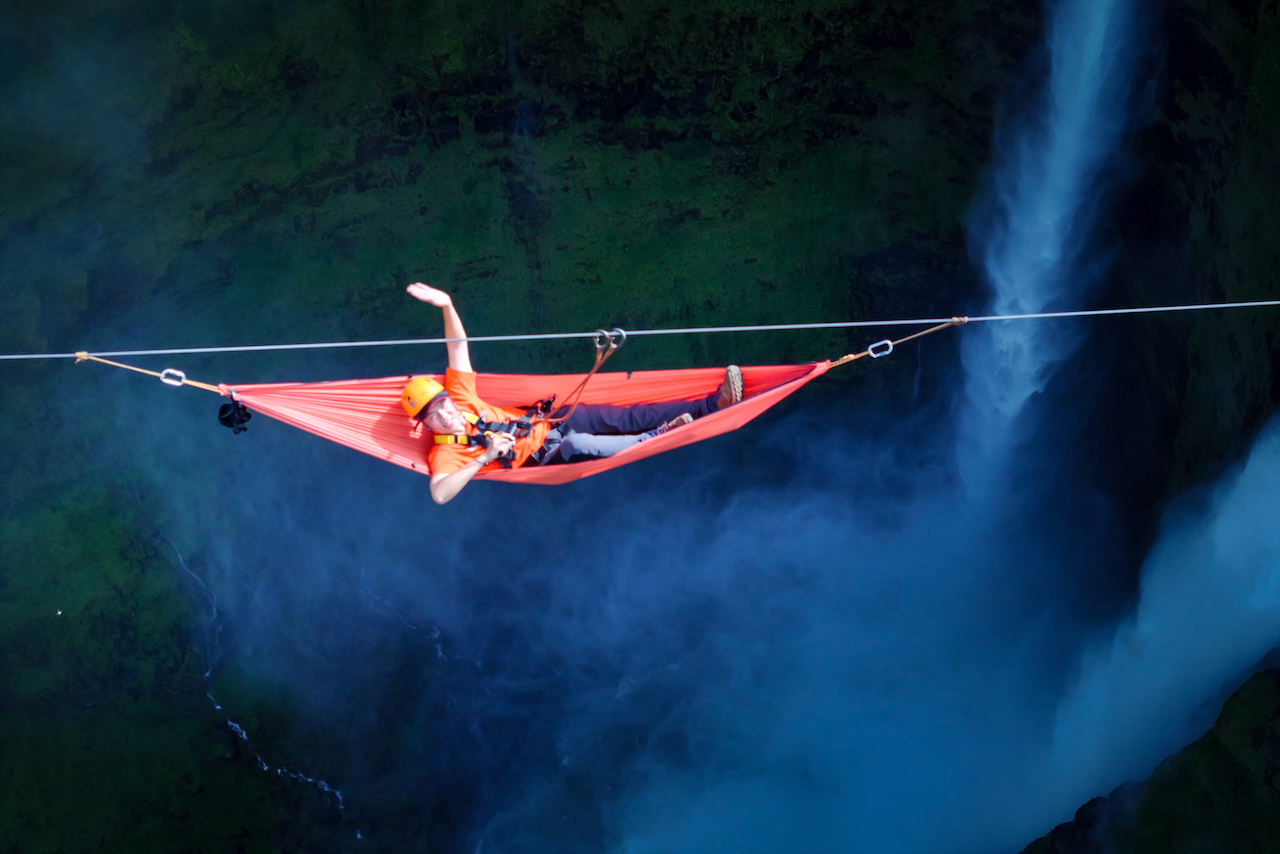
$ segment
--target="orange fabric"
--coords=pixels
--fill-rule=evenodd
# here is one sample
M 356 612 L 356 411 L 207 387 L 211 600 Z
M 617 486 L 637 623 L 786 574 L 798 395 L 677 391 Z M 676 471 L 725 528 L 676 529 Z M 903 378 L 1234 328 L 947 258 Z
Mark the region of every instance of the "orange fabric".
M 401 389 L 411 377 L 403 376 L 318 383 L 288 383 L 218 386 L 224 395 L 233 395 L 251 410 L 403 467 L 427 475 L 431 433 L 405 415 L 400 403 Z M 566 483 L 737 429 L 829 369 L 830 361 L 798 365 L 743 367 L 745 400 L 606 458 L 571 464 L 480 471 L 475 479 L 548 484 Z M 721 368 L 598 373 L 589 382 L 580 400 L 585 403 L 628 404 L 677 400 L 696 400 L 717 390 L 725 374 Z M 564 401 L 584 375 L 477 374 L 475 388 L 480 399 L 501 407 L 519 410 L 553 394 Z
M 476 388 L 477 374 L 472 372 L 460 372 L 447 368 L 443 385 L 460 410 L 479 416 L 483 413 L 486 421 L 510 421 L 523 416 L 526 410 L 506 408 L 489 404 L 479 397 Z M 432 475 L 453 473 L 479 457 L 485 450 L 478 445 L 432 444 L 428 453 L 428 465 Z M 516 439 L 514 447 L 515 458 L 511 467 L 518 467 L 524 464 L 530 456 L 540 448 L 552 426 L 544 422 L 533 424 L 530 435 Z M 504 467 L 496 461 L 483 467 L 481 471 L 500 470 Z

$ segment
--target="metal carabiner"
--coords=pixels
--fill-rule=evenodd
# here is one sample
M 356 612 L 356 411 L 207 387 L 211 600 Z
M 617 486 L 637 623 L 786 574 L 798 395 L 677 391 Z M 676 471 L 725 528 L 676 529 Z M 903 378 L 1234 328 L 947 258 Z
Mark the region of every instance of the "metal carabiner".
M 611 353 L 621 347 L 626 342 L 626 332 L 620 328 L 615 327 L 611 332 L 599 329 L 593 333 L 593 341 L 599 354 Z
M 185 384 L 186 380 L 185 372 L 170 368 L 166 368 L 160 373 L 159 378 L 165 384 L 176 387 L 180 387 Z
M 866 353 L 872 358 L 877 359 L 888 355 L 893 352 L 893 344 L 891 340 L 887 339 L 871 344 Z

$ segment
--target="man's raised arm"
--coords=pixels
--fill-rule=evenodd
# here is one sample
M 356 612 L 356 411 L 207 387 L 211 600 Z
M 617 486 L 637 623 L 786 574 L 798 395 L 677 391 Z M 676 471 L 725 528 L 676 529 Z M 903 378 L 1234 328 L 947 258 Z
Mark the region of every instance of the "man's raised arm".
M 418 300 L 440 308 L 443 315 L 445 337 L 451 339 L 463 339 L 450 341 L 446 346 L 449 367 L 455 371 L 471 373 L 473 369 L 470 361 L 465 329 L 449 295 L 440 289 L 419 282 L 408 285 L 407 292 Z

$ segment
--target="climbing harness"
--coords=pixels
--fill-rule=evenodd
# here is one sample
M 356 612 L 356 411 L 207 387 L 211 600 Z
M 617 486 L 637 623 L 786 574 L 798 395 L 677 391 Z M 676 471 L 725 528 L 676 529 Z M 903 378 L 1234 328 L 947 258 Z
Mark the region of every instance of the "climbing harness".
M 515 438 L 528 437 L 536 423 L 560 424 L 573 414 L 588 383 L 610 356 L 626 342 L 626 332 L 616 327 L 612 331 L 598 330 L 594 333 L 595 357 L 593 366 L 569 395 L 570 402 L 564 415 L 552 416 L 555 406 L 556 394 L 538 401 L 526 409 L 522 416 L 506 421 L 485 421 L 477 415 L 467 412 L 460 413 L 476 432 L 459 434 L 435 434 L 433 443 L 469 446 L 477 445 L 487 450 L 495 434 L 508 433 Z M 516 458 L 514 446 L 494 459 L 505 468 L 510 468 Z M 439 387 L 444 394 L 443 386 L 433 380 L 426 380 L 430 388 Z M 411 383 L 420 382 L 422 378 L 415 378 Z M 421 411 L 426 412 L 426 405 Z
M 461 415 L 474 429 L 475 433 L 449 434 L 434 434 L 433 443 L 439 445 L 479 446 L 484 449 L 489 448 L 495 435 L 501 433 L 508 433 L 517 439 L 526 436 L 531 432 L 531 423 L 527 416 L 509 421 L 487 421 L 473 413 L 462 411 Z M 515 459 L 514 447 L 497 457 L 495 461 L 504 467 L 510 467 Z

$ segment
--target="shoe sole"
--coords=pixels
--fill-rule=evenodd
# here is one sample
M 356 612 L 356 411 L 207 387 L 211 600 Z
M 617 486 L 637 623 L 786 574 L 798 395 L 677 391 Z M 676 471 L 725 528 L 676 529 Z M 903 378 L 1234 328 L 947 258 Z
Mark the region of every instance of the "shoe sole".
M 743 378 L 740 367 L 733 365 L 728 365 L 726 371 L 725 384 L 729 385 L 730 399 L 728 405 L 732 405 L 741 401 L 743 397 Z

